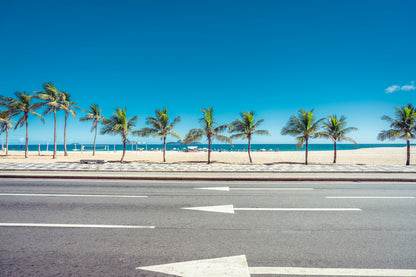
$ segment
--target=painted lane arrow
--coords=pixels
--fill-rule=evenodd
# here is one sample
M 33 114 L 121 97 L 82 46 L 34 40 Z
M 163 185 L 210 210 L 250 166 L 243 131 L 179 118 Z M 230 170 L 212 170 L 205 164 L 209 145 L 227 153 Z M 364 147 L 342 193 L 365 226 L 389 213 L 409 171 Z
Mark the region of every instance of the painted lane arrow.
M 240 188 L 220 187 L 204 187 L 202 188 L 196 188 L 194 189 L 205 190 L 212 190 L 221 191 L 240 190 L 250 191 L 257 190 L 278 191 L 308 191 L 315 190 L 312 188 Z
M 348 268 L 314 268 L 292 267 L 248 267 L 247 259 L 245 255 L 236 256 L 183 262 L 143 267 L 137 267 L 136 269 L 156 272 L 185 277 L 249 277 L 252 275 L 298 275 L 323 276 L 416 276 L 416 270 L 412 269 L 380 269 Z
M 214 206 L 194 207 L 185 207 L 180 209 L 192 210 L 212 212 L 225 213 L 229 213 L 234 214 L 236 210 L 237 211 L 310 211 L 315 212 L 338 211 L 361 211 L 361 209 L 357 208 L 236 208 L 235 209 L 233 205 L 222 205 L 218 206 Z

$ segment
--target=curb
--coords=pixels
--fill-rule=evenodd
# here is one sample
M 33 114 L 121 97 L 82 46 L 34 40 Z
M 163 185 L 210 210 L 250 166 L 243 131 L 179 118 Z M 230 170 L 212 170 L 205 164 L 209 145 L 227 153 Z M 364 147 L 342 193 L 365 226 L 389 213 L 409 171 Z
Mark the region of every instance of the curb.
M 161 177 L 155 176 L 108 176 L 76 175 L 72 176 L 64 175 L 8 175 L 0 174 L 0 178 L 19 179 L 69 179 L 108 180 L 135 180 L 158 181 L 262 181 L 269 182 L 283 181 L 287 182 L 294 181 L 294 182 L 305 181 L 340 182 L 338 181 L 361 182 L 416 182 L 416 178 L 401 178 L 397 177 L 389 178 L 376 178 L 372 177 L 370 178 L 348 177 L 344 178 L 338 177 L 330 177 L 326 178 L 320 177 L 271 177 L 267 178 L 251 177 L 202 177 L 170 176 Z
M 95 172 L 93 173 L 102 172 L 116 172 L 118 173 L 122 172 L 147 173 L 151 172 L 158 173 L 181 173 L 185 174 L 190 173 L 228 173 L 232 174 L 245 173 L 266 173 L 287 174 L 285 173 L 294 174 L 309 174 L 307 173 L 316 174 L 336 174 L 340 173 L 342 174 L 355 173 L 384 174 L 416 174 L 416 171 L 388 171 L 366 170 L 340 170 L 326 171 L 322 170 L 310 171 L 295 170 L 269 171 L 262 170 L 256 171 L 231 171 L 221 171 L 217 170 L 207 171 L 199 170 L 201 171 L 193 170 L 184 171 L 154 170 L 125 170 L 127 171 L 114 170 L 79 169 L 70 170 L 66 169 L 25 169 L 27 168 L 20 169 L 16 169 L 8 168 L 6 169 L 0 169 L 0 171 L 17 172 L 21 171 L 34 172 L 88 172 Z

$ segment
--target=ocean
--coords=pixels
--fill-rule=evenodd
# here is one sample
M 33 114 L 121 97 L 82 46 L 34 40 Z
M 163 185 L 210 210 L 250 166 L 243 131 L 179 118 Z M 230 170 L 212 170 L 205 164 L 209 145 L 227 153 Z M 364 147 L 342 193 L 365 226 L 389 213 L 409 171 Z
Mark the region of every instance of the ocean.
M 302 149 L 297 149 L 295 144 L 251 144 L 251 151 L 255 152 L 256 151 L 305 151 L 305 145 Z M 337 144 L 337 150 L 350 150 L 363 148 L 386 147 L 404 147 L 407 145 L 403 143 L 404 144 L 360 144 L 356 146 L 353 144 Z M 211 144 L 213 151 L 247 151 L 247 144 L 235 144 L 232 146 L 228 144 Z M 158 150 L 163 149 L 163 144 L 129 144 L 125 147 L 127 151 L 145 150 Z M 193 144 L 187 145 L 167 144 L 167 150 L 176 150 L 183 151 L 193 146 L 201 150 L 209 146 L 206 144 Z M 116 151 L 121 151 L 123 146 L 120 144 L 96 144 L 96 151 L 114 151 L 114 146 Z M 309 144 L 309 151 L 328 151 L 333 150 L 333 144 Z M 53 144 L 45 145 L 47 144 L 33 145 L 29 145 L 29 151 L 38 151 L 39 146 L 41 151 L 53 151 Z M 81 144 L 67 144 L 67 151 L 80 151 L 81 147 Z M 24 143 L 19 145 L 9 145 L 9 150 L 25 151 L 25 147 Z M 92 151 L 94 145 L 90 144 L 82 144 L 83 150 L 86 151 Z M 57 151 L 63 151 L 64 149 L 63 144 L 57 144 Z

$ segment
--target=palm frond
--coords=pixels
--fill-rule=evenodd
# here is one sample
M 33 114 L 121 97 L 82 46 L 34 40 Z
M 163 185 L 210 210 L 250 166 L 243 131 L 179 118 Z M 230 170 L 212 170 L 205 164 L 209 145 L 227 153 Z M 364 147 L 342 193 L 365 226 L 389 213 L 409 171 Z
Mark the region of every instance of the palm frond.
M 179 134 L 172 130 L 170 130 L 169 133 L 171 135 L 181 140 L 182 140 L 182 138 Z
M 232 141 L 229 137 L 221 135 L 216 134 L 218 135 L 214 135 L 214 138 L 222 142 L 226 142 L 227 143 L 232 144 Z
M 265 135 L 269 136 L 271 135 L 269 131 L 267 130 L 257 130 L 253 132 L 253 134 L 260 135 Z
M 381 118 L 390 123 L 390 128 L 392 129 L 381 131 L 378 135 L 378 139 L 383 141 L 387 139 L 392 140 L 397 138 L 404 139 L 410 139 L 415 137 L 416 129 L 416 108 L 410 104 L 406 106 L 398 107 L 394 107 L 395 111 L 395 119 L 385 115 Z
M 183 140 L 183 144 L 189 144 L 195 141 L 199 141 L 202 137 L 204 135 L 206 135 L 205 130 L 201 129 L 191 129 L 187 134 Z
M 296 140 L 296 145 L 297 149 L 298 149 L 302 148 L 304 143 L 306 140 L 304 136 L 300 137 L 297 137 Z

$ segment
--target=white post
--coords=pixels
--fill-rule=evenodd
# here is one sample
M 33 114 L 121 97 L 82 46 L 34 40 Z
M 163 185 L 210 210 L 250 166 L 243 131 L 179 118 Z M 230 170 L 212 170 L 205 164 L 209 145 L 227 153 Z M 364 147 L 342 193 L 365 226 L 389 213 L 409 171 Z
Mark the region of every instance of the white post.
M 38 156 L 42 155 L 40 153 L 40 144 L 38 144 Z

